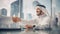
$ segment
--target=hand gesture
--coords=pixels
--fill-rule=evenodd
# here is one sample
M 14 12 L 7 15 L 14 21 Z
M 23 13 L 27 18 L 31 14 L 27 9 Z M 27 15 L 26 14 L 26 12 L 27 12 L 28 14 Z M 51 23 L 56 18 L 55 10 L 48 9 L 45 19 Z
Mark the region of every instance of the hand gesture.
M 17 17 L 12 17 L 13 22 L 15 22 L 16 23 L 21 21 L 21 19 Z

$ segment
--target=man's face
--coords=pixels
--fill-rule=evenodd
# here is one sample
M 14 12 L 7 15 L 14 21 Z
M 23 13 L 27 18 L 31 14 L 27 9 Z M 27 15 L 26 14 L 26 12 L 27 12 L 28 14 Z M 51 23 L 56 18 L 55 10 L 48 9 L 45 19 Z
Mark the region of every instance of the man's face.
M 38 5 L 36 8 L 36 12 L 37 16 L 42 15 L 44 13 L 40 8 Z

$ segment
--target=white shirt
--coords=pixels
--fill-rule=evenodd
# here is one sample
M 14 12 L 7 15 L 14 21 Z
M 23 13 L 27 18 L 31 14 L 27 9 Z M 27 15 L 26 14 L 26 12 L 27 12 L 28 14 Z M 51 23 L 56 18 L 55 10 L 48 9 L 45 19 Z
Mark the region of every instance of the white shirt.
M 25 24 L 34 25 L 44 26 L 45 25 L 49 25 L 50 19 L 50 17 L 46 15 L 42 15 L 40 16 L 36 16 L 38 17 L 34 19 L 29 21 L 25 20 L 23 20 L 21 21 Z

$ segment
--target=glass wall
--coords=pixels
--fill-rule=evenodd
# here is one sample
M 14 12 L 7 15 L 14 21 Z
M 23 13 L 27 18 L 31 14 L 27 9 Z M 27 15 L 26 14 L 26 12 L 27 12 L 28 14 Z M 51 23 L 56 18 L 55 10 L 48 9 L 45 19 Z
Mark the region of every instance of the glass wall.
M 60 25 L 60 3 L 59 5 L 60 1 L 60 0 L 52 0 L 52 13 L 55 15 L 53 16 L 58 18 L 58 25 Z
M 33 15 L 36 15 L 32 13 L 35 13 L 35 8 L 34 10 L 33 2 L 36 1 L 40 2 L 40 4 L 45 5 L 47 10 L 48 10 L 49 15 L 51 15 L 51 0 L 46 0 L 48 1 L 44 0 L 43 1 L 41 0 L 26 0 L 28 1 L 22 0 L 11 0 L 13 1 L 9 0 L 4 0 L 6 1 L 1 0 L 0 3 L 4 3 L 2 4 L 0 4 L 0 12 L 3 12 L 1 11 L 4 7 L 7 11 L 4 13 L 7 13 L 7 16 L 17 16 L 25 19 L 30 17 L 27 16 L 30 14 L 31 19 Z M 23 15 L 23 16 L 22 17 L 22 15 Z

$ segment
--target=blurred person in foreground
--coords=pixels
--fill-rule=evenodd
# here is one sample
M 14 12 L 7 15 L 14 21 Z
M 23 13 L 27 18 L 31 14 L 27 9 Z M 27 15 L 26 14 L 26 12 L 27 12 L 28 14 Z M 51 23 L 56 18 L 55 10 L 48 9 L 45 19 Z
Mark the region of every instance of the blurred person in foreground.
M 57 26 L 60 26 L 60 12 L 56 12 L 56 15 L 55 13 L 57 20 L 56 19 L 57 22 Z

